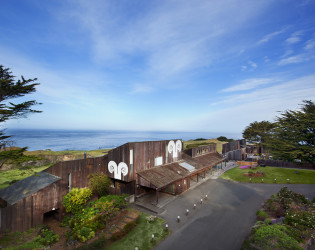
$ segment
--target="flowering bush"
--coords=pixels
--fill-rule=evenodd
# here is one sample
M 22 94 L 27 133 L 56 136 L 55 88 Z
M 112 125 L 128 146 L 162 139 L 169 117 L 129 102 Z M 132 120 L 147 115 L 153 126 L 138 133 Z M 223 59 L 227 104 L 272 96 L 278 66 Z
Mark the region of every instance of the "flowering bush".
M 88 188 L 73 188 L 68 194 L 63 197 L 63 199 L 62 203 L 66 210 L 66 212 L 74 214 L 78 212 L 80 212 L 91 196 L 92 195 L 92 191 Z
M 309 229 L 315 229 L 315 215 L 313 211 L 312 213 L 312 210 L 307 211 L 299 210 L 295 210 L 294 208 L 290 208 L 285 217 L 285 222 L 286 224 L 294 226 L 302 230 Z
M 315 226 L 315 203 L 312 203 L 307 200 L 304 195 L 293 192 L 284 187 L 280 190 L 276 196 L 272 194 L 271 198 L 266 200 L 263 207 L 264 211 L 260 210 L 257 211 L 257 220 L 263 220 L 266 216 L 277 217 L 283 217 L 279 219 L 272 219 L 270 224 L 270 220 L 266 218 L 265 222 L 257 221 L 255 225 L 252 229 L 251 234 L 243 243 L 242 249 L 253 249 L 253 246 L 258 248 L 265 249 L 302 249 L 298 244 L 298 242 L 305 243 L 304 239 L 309 239 L 314 232 Z
M 116 215 L 119 209 L 119 208 L 114 207 L 113 201 L 105 201 L 105 202 L 98 200 L 94 205 L 93 207 L 96 214 L 106 219 L 110 218 Z
M 287 189 L 287 187 L 282 187 L 284 188 L 281 188 L 277 195 L 278 198 L 285 208 L 288 209 L 290 204 L 293 202 L 300 204 L 311 204 L 305 197 L 304 195 L 297 193 Z

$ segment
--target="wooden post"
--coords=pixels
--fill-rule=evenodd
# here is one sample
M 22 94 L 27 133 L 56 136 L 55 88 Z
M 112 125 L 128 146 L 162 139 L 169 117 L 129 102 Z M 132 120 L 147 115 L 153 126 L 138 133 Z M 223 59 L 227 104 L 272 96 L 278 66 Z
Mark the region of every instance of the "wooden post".
M 198 177 L 199 177 L 197 172 L 197 182 L 198 184 L 199 178 Z

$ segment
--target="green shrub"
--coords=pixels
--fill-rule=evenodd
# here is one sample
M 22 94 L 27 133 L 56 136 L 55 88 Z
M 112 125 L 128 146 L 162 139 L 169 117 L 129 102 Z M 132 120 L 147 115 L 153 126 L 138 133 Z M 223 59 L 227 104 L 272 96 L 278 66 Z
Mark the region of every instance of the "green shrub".
M 98 198 L 98 202 L 113 202 L 114 207 L 120 209 L 125 208 L 127 205 L 128 204 L 125 199 L 128 195 L 127 194 L 123 194 L 119 196 L 117 195 L 112 195 L 102 196 L 99 200 Z
M 63 197 L 63 199 L 62 203 L 66 210 L 66 212 L 74 214 L 80 212 L 91 196 L 92 195 L 92 191 L 88 188 L 73 188 L 68 194 Z
M 252 237 L 252 242 L 258 247 L 264 249 L 303 249 L 298 244 L 298 242 L 287 234 L 288 229 L 284 226 L 275 224 L 276 225 L 273 225 L 263 226 L 258 229 Z
M 108 194 L 111 182 L 110 178 L 105 174 L 101 173 L 93 173 L 95 174 L 91 174 L 88 176 L 89 180 L 89 185 L 93 193 L 99 196 L 100 197 Z
M 119 209 L 120 208 L 115 207 L 113 201 L 103 201 L 99 199 L 98 202 L 97 200 L 93 206 L 93 208 L 95 212 L 95 214 L 100 216 L 106 220 L 107 219 L 112 217 L 116 215 Z
M 35 242 L 37 242 L 45 246 L 46 246 L 50 245 L 59 241 L 59 235 L 58 235 L 54 233 L 50 230 L 46 228 L 42 229 L 41 229 L 38 236 L 35 238 Z
M 267 213 L 261 210 L 258 210 L 256 213 L 256 219 L 259 221 L 263 221 L 268 217 Z
M 310 209 L 309 211 L 298 210 L 291 208 L 290 208 L 285 217 L 285 223 L 289 225 L 297 227 L 301 230 L 311 229 L 315 229 L 315 216 L 314 212 Z
M 91 229 L 87 227 L 82 227 L 78 232 L 76 236 L 77 236 L 77 237 L 81 242 L 85 242 L 90 239 L 95 237 L 95 232 Z
M 287 187 L 282 187 L 284 188 L 281 188 L 277 195 L 280 201 L 285 208 L 286 209 L 288 209 L 290 204 L 293 202 L 300 204 L 311 204 L 311 202 L 306 199 L 304 195 L 297 193 L 287 189 Z

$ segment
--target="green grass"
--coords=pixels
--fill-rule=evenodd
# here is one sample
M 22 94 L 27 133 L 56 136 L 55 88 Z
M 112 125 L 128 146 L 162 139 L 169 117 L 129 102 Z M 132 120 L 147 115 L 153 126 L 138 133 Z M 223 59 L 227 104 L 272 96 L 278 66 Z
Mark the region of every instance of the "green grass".
M 88 156 L 93 157 L 101 156 L 105 154 L 107 154 L 110 149 L 100 149 L 96 150 L 72 150 L 58 151 L 46 150 L 28 151 L 25 153 L 26 155 L 39 156 L 55 156 L 72 155 L 76 157 L 76 159 L 83 158 L 84 156 L 84 152 L 86 152 Z
M 149 222 L 145 219 L 150 215 L 144 214 L 146 213 L 141 213 L 138 220 L 138 224 L 130 233 L 120 240 L 110 245 L 105 249 L 118 250 L 135 249 L 136 246 L 139 249 L 151 249 L 166 237 L 169 233 L 169 231 L 166 231 L 164 227 L 165 221 L 162 219 L 157 217 L 154 222 Z M 155 238 L 154 242 L 152 242 L 152 234 L 154 234 Z
M 44 246 L 37 242 L 35 242 L 35 238 L 37 235 L 37 230 L 42 226 L 39 226 L 35 228 L 32 228 L 24 232 L 18 232 L 20 231 L 15 232 L 7 233 L 0 237 L 0 244 L 3 248 L 4 249 L 10 250 L 21 249 L 42 249 L 45 247 Z
M 216 139 L 209 139 L 205 140 L 192 140 L 184 141 L 184 150 L 195 147 L 203 146 L 213 144 L 217 144 L 217 151 L 218 153 L 222 153 L 222 145 L 226 143 L 226 142 L 219 141 Z
M 243 175 L 244 173 L 248 173 L 248 171 L 256 172 L 257 171 L 263 171 L 265 175 L 264 177 L 251 177 L 252 183 L 261 183 L 262 178 L 265 183 L 274 183 L 274 179 L 276 179 L 278 184 L 288 184 L 287 179 L 290 179 L 290 184 L 315 184 L 315 170 L 305 170 L 284 168 L 270 167 L 259 167 L 255 170 L 247 169 L 240 169 L 237 167 L 229 170 L 219 177 L 221 178 L 234 181 L 241 182 L 249 182 L 249 177 Z M 295 171 L 299 172 L 299 174 L 296 174 Z
M 8 170 L 0 170 L 0 190 L 10 185 L 14 181 L 18 181 L 26 178 L 36 173 L 44 170 L 53 165 L 58 156 L 70 156 L 68 155 L 74 156 L 74 159 L 84 159 L 84 152 L 87 152 L 88 157 L 95 157 L 107 154 L 110 149 L 100 149 L 98 150 L 91 150 L 87 151 L 81 150 L 77 150 L 55 151 L 48 150 L 26 151 L 25 154 L 27 155 L 36 156 L 48 159 L 51 164 L 47 164 L 39 167 L 32 166 L 21 168 L 17 166 L 12 169 Z
M 23 169 L 21 168 L 17 168 L 9 170 L 6 170 L 0 171 L 0 189 L 2 189 L 8 186 L 9 186 L 12 181 L 18 181 L 26 178 L 36 173 L 44 170 L 51 166 L 51 164 L 47 164 L 49 165 L 46 165 L 38 167 L 27 168 Z

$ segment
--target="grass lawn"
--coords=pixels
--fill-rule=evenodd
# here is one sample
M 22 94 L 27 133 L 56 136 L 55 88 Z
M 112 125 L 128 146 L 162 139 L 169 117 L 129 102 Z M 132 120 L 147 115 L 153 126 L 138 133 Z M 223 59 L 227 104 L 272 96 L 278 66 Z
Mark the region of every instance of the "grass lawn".
M 81 158 L 83 158 L 84 154 L 84 152 L 86 152 L 88 156 L 93 157 L 101 156 L 105 154 L 107 154 L 110 149 L 99 149 L 97 150 L 72 150 L 58 151 L 46 150 L 28 151 L 25 152 L 26 155 L 41 156 L 46 156 L 44 155 L 50 156 L 48 155 L 56 156 L 71 155 L 79 157 L 78 159 Z
M 184 150 L 185 150 L 189 148 L 201 146 L 212 144 L 217 144 L 217 151 L 218 153 L 222 153 L 222 144 L 225 144 L 226 142 L 219 141 L 216 139 L 208 139 L 206 140 L 192 140 L 184 141 Z
M 165 221 L 158 217 L 152 222 L 148 222 L 146 218 L 150 215 L 144 214 L 146 213 L 141 213 L 137 225 L 130 233 L 120 240 L 106 247 L 106 249 L 114 250 L 118 250 L 135 249 L 136 246 L 139 249 L 151 249 L 166 237 L 169 233 L 169 231 L 166 231 L 164 227 Z M 154 234 L 155 238 L 154 242 L 152 242 L 152 234 Z
M 51 164 L 47 165 L 46 165 L 38 167 L 33 167 L 29 169 L 25 169 L 17 168 L 10 170 L 6 170 L 0 171 L 0 189 L 4 188 L 8 186 L 9 186 L 12 181 L 18 181 L 26 178 L 36 173 L 44 170 L 51 166 Z
M 40 226 L 39 226 L 35 228 L 30 228 L 30 229 L 24 232 L 15 232 L 7 233 L 0 237 L 0 245 L 5 249 L 15 250 L 16 249 L 43 249 L 44 247 L 43 245 L 39 243 L 34 241 L 34 240 L 37 235 L 37 231 L 39 230 Z
M 250 171 L 254 172 L 259 171 L 264 171 L 264 177 L 251 177 L 252 183 L 261 183 L 263 178 L 264 183 L 274 183 L 274 179 L 276 179 L 278 184 L 284 184 L 288 183 L 286 179 L 290 179 L 290 184 L 315 184 L 315 170 L 305 170 L 284 168 L 270 167 L 259 167 L 255 170 L 247 169 L 240 169 L 237 167 L 229 170 L 219 177 L 224 179 L 231 180 L 239 182 L 249 182 L 249 177 L 242 175 Z M 295 171 L 299 172 L 299 174 L 296 174 Z

